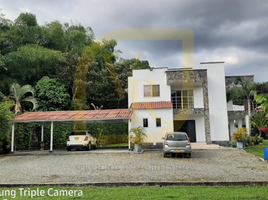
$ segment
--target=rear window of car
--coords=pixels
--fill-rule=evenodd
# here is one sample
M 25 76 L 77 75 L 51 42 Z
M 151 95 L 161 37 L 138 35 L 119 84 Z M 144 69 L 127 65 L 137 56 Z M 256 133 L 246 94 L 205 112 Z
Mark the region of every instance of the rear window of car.
M 70 136 L 77 135 L 86 135 L 86 132 L 84 131 L 74 131 L 76 132 L 72 132 L 70 135 Z
M 187 136 L 184 134 L 170 134 L 172 135 L 168 135 L 167 140 L 178 141 L 183 141 L 187 140 Z

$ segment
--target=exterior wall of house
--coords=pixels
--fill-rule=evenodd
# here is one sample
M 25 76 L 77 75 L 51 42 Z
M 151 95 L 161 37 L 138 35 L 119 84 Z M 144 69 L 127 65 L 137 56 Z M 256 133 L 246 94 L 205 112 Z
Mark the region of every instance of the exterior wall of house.
M 168 69 L 166 68 L 162 69 L 154 69 L 151 71 L 147 69 L 145 70 L 133 70 L 133 76 L 128 78 L 128 102 L 129 108 L 133 102 L 148 102 L 171 101 L 171 91 L 170 86 L 166 84 L 166 78 L 165 71 Z M 148 135 L 147 142 L 153 143 L 162 142 L 161 137 L 164 137 L 167 132 L 173 131 L 173 111 L 172 107 L 167 109 L 139 109 L 137 110 L 133 109 L 133 113 L 131 121 L 129 125 L 131 129 L 132 128 L 140 126 L 143 126 L 143 118 L 148 118 L 148 127 L 145 129 Z M 144 85 L 151 85 L 149 84 L 156 85 L 160 85 L 160 97 L 144 97 Z M 161 127 L 156 127 L 156 118 L 161 118 Z
M 203 92 L 203 88 L 200 86 L 196 86 L 198 87 L 194 87 L 194 108 L 204 108 L 204 101 Z
M 129 83 L 128 92 L 128 106 L 130 107 L 131 103 L 134 102 L 151 102 L 166 101 L 170 101 L 171 95 L 171 91 L 170 86 L 166 84 L 166 77 L 165 72 L 168 68 L 165 68 L 161 69 L 155 69 L 151 71 L 147 69 L 141 70 L 134 70 L 133 72 L 133 76 L 128 78 L 128 85 Z M 144 85 L 151 85 L 149 84 L 156 85 L 160 85 L 160 97 L 144 97 Z
M 133 110 L 132 120 L 129 124 L 130 128 L 141 126 L 143 126 L 143 118 L 148 118 L 148 128 L 145 128 L 148 135 L 147 142 L 154 143 L 162 142 L 161 138 L 168 132 L 174 130 L 173 120 L 195 120 L 196 132 L 196 141 L 201 142 L 212 141 L 213 143 L 229 141 L 228 121 L 226 97 L 225 78 L 224 66 L 223 63 L 202 63 L 201 67 L 207 74 L 205 91 L 204 89 L 204 85 L 198 82 L 194 87 L 194 111 L 201 109 L 205 110 L 205 112 L 198 113 L 194 112 L 189 114 L 176 114 L 172 108 L 166 109 L 153 109 Z M 128 96 L 129 100 L 128 104 L 129 108 L 133 102 L 148 102 L 171 101 L 171 90 L 178 90 L 182 89 L 181 83 L 168 83 L 166 75 L 167 68 L 162 69 L 144 70 L 133 70 L 133 76 L 128 78 Z M 144 97 L 144 85 L 149 85 L 154 84 L 160 85 L 160 97 Z M 156 118 L 161 118 L 161 127 L 156 127 Z M 208 103 L 207 109 L 203 106 Z M 210 122 L 206 123 L 207 118 L 209 118 Z M 209 130 L 209 135 L 205 133 Z M 210 140 L 207 139 L 208 136 Z
M 226 93 L 225 78 L 224 63 L 201 63 L 201 67 L 207 69 L 208 94 L 209 102 L 210 127 L 211 137 L 211 141 L 229 141 L 228 126 L 228 116 L 227 112 Z
M 143 127 L 143 120 L 144 118 L 148 119 L 148 127 L 145 127 L 146 132 L 148 137 L 146 142 L 153 143 L 157 143 L 162 141 L 161 137 L 164 137 L 167 132 L 172 132 L 173 130 L 173 117 L 172 108 L 168 108 L 170 109 L 147 109 L 133 110 L 133 113 L 130 125 L 131 127 L 132 128 L 140 126 Z M 161 127 L 156 127 L 156 118 L 161 118 Z

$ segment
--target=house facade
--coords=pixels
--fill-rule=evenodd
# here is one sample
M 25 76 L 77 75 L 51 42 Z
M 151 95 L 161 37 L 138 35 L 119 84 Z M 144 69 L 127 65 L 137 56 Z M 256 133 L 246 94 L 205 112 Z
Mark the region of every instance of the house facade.
M 226 87 L 224 66 L 224 62 L 209 62 L 207 63 L 201 63 L 200 69 L 177 69 L 159 68 L 134 70 L 132 77 L 128 77 L 128 106 L 133 112 L 132 117 L 129 123 L 129 129 L 140 126 L 144 127 L 147 133 L 147 143 L 154 146 L 162 145 L 162 138 L 167 132 L 182 131 L 187 132 L 191 142 L 200 142 L 209 144 L 214 143 L 227 146 L 230 140 L 228 124 L 228 115 L 226 99 Z

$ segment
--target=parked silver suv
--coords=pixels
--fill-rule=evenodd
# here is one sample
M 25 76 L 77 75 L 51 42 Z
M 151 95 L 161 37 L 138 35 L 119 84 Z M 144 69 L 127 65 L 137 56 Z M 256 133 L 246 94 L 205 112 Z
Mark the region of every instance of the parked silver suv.
M 186 154 L 189 157 L 191 157 L 191 146 L 190 141 L 188 137 L 187 133 L 183 132 L 168 132 L 162 139 L 164 140 L 163 149 L 164 157 L 170 156 L 173 154 L 171 153 L 184 154 L 182 155 Z

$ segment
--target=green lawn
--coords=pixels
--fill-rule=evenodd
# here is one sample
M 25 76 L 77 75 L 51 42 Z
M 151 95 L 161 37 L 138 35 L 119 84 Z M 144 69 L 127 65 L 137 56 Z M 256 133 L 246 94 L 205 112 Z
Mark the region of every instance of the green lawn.
M 113 200 L 135 200 L 140 199 L 147 200 L 152 199 L 156 200 L 171 199 L 219 199 L 245 199 L 249 200 L 256 199 L 262 199 L 260 200 L 268 199 L 267 190 L 268 192 L 268 187 L 129 187 L 107 188 L 101 188 L 97 187 L 85 188 L 71 187 L 67 188 L 51 187 L 39 187 L 39 190 L 44 190 L 45 193 L 43 197 L 39 196 L 33 196 L 33 199 L 45 199 L 49 200 L 53 199 L 57 200 L 58 199 L 62 200 L 81 199 L 106 200 L 106 199 Z M 48 192 L 49 188 L 54 188 L 49 192 L 53 195 L 53 191 L 58 190 L 82 190 L 83 194 L 82 196 L 48 196 Z M 23 200 L 30 199 L 30 196 L 20 196 L 20 191 L 16 189 L 16 199 Z M 12 190 L 12 188 L 0 188 L 0 194 L 1 196 L 1 190 Z M 7 197 L 1 197 L 1 199 L 14 199 L 10 197 L 12 196 Z M 35 190 L 36 192 L 36 187 L 31 187 L 30 190 Z M 28 190 L 28 186 L 23 189 Z
M 118 144 L 114 144 L 102 146 L 104 147 L 115 148 L 119 147 L 128 146 L 128 144 L 126 143 L 122 143 Z
M 245 149 L 245 151 L 248 151 L 246 152 L 251 153 L 260 157 L 264 158 L 264 148 L 268 148 L 268 140 L 263 140 L 263 143 L 259 145 L 253 146 L 251 146 Z

